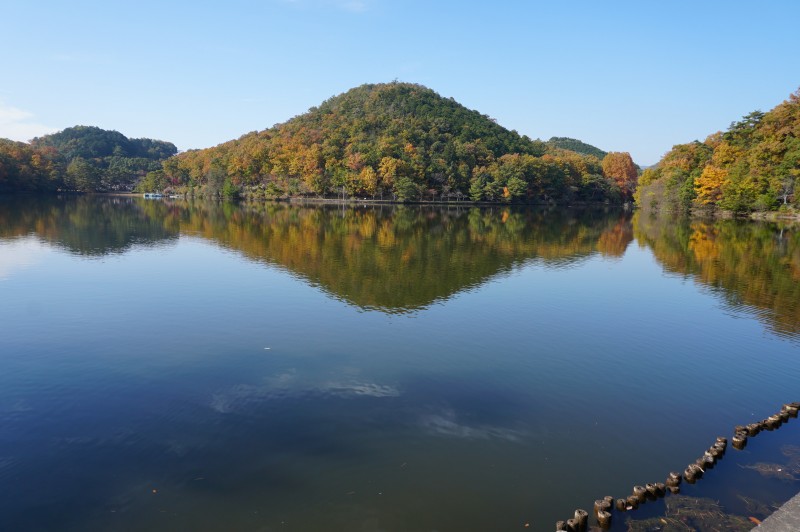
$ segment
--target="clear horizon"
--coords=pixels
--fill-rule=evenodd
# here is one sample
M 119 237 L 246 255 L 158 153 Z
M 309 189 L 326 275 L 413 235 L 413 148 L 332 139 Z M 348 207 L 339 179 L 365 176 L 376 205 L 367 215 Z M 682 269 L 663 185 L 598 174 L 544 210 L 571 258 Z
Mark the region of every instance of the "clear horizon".
M 4 75 L 0 82 L 0 137 L 24 140 L 79 124 L 117 130 L 130 137 L 149 137 L 173 142 L 182 150 L 209 147 L 285 121 L 354 86 L 398 80 L 419 83 L 497 120 L 499 124 L 532 138 L 573 137 L 608 151 L 628 151 L 640 165 L 652 165 L 675 144 L 700 140 L 754 110 L 768 111 L 800 87 L 800 34 L 794 26 L 800 15 L 800 3 L 783 0 L 759 7 L 747 2 L 711 2 L 700 5 L 682 1 L 666 6 L 624 2 L 608 5 L 585 1 L 556 5 L 510 1 L 494 6 L 441 2 L 370 0 L 274 0 L 259 2 L 241 0 L 215 7 L 180 2 L 116 5 L 94 1 L 21 3 L 0 7 L 0 14 L 7 23 L 0 40 Z

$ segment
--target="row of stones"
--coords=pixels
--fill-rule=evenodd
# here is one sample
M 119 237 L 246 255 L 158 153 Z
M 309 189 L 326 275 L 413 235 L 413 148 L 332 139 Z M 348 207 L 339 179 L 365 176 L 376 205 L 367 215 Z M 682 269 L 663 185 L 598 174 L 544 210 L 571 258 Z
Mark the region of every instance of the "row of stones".
M 673 494 L 679 493 L 682 479 L 693 485 L 705 472 L 714 467 L 717 461 L 722 458 L 726 450 L 728 441 L 726 437 L 718 437 L 712 446 L 705 451 L 702 456 L 686 467 L 682 475 L 671 471 L 664 482 L 649 483 L 644 486 L 634 485 L 632 494 L 624 498 L 615 499 L 609 495 L 594 502 L 594 513 L 598 525 L 603 529 L 607 529 L 611 526 L 612 507 L 621 512 L 634 510 L 649 499 L 653 500 L 665 496 L 667 491 Z M 741 450 L 746 446 L 748 437 L 756 436 L 763 430 L 771 431 L 777 429 L 791 418 L 797 418 L 800 410 L 800 401 L 783 405 L 781 411 L 759 422 L 735 427 L 732 442 L 734 448 Z M 557 521 L 556 532 L 585 532 L 588 527 L 588 512 L 578 508 L 574 513 L 574 517 L 565 521 Z

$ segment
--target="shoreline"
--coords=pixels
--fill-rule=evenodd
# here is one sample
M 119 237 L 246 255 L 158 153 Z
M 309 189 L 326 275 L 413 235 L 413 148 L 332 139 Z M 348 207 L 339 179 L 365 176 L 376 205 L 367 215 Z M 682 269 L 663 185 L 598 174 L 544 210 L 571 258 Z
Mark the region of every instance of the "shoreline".
M 360 206 L 365 205 L 404 205 L 437 206 L 518 207 L 584 208 L 591 207 L 602 207 L 644 212 L 641 208 L 629 203 L 618 204 L 605 201 L 591 202 L 586 201 L 565 203 L 553 201 L 543 202 L 519 202 L 455 200 L 426 200 L 400 201 L 389 199 L 354 198 L 294 197 L 259 199 L 241 197 L 231 201 L 238 203 L 265 203 L 269 202 L 295 204 L 342 205 Z M 740 213 L 716 209 L 693 209 L 686 215 L 695 219 L 735 219 L 770 222 L 793 222 L 800 223 L 800 211 L 785 212 L 775 211 Z M 143 193 L 135 192 L 91 192 L 61 191 L 51 193 L 23 192 L 0 194 L 1 197 L 40 195 L 98 196 L 119 197 L 143 197 Z M 204 196 L 192 196 L 185 194 L 177 194 L 182 199 L 197 199 L 204 200 Z M 676 214 L 676 211 L 662 210 L 648 211 L 657 214 Z M 214 201 L 225 201 L 220 198 Z
M 736 219 L 771 222 L 800 222 L 800 212 L 788 212 L 772 211 L 744 213 L 737 213 L 730 211 L 716 210 L 714 211 L 692 211 L 690 214 L 691 218 Z
M 680 211 L 665 209 L 653 209 L 645 210 L 635 206 L 635 209 L 643 213 L 659 215 L 666 215 L 687 216 L 693 219 L 704 220 L 712 219 L 717 220 L 737 219 L 742 220 L 773 222 L 796 222 L 800 223 L 800 211 L 783 212 L 781 211 L 770 211 L 743 213 L 739 213 L 718 209 L 692 209 L 686 213 L 681 213 Z
M 451 207 L 456 206 L 487 206 L 495 207 L 499 206 L 516 207 L 558 207 L 569 208 L 606 207 L 618 209 L 633 210 L 631 204 L 619 204 L 602 201 L 594 202 L 571 202 L 567 203 L 551 201 L 547 202 L 519 202 L 455 200 L 425 200 L 403 201 L 388 199 L 356 198 L 333 198 L 296 196 L 279 198 L 259 199 L 241 197 L 231 201 L 237 203 L 247 204 L 272 202 L 273 203 L 304 204 L 335 205 L 412 205 L 431 206 L 438 205 Z M 114 197 L 143 197 L 143 193 L 127 192 L 94 192 L 90 193 L 72 192 L 62 192 L 57 194 L 109 196 Z M 192 196 L 184 194 L 176 194 L 183 199 L 194 199 L 205 200 L 204 196 Z M 226 200 L 217 198 L 212 201 L 224 201 Z M 166 195 L 165 199 L 169 199 Z

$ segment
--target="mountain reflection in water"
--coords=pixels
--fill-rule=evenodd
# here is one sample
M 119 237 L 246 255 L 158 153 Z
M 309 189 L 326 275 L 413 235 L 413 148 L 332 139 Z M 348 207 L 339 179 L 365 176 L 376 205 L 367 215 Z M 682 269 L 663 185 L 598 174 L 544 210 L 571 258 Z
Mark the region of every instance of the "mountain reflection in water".
M 180 202 L 147 201 L 129 197 L 89 197 L 45 198 L 5 198 L 0 204 L 0 238 L 34 234 L 42 241 L 88 257 L 124 252 L 132 246 L 165 245 L 183 235 L 199 236 L 254 260 L 284 269 L 338 299 L 362 308 L 394 314 L 419 310 L 530 262 L 563 269 L 596 253 L 621 257 L 634 237 L 640 245 L 649 248 L 666 271 L 688 276 L 718 292 L 730 306 L 750 308 L 778 334 L 792 335 L 800 331 L 800 234 L 793 225 L 735 220 L 698 221 L 637 213 L 633 216 L 613 209 L 543 209 L 391 206 L 384 205 L 352 207 L 273 204 L 243 206 Z

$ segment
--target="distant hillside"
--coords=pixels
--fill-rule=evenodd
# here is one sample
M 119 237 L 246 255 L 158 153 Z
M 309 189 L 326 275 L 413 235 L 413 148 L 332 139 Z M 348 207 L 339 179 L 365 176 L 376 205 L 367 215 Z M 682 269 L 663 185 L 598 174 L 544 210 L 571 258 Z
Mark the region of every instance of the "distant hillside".
M 141 188 L 200 187 L 203 193 L 214 195 L 247 194 L 258 198 L 296 195 L 378 197 L 401 200 L 436 199 L 507 201 L 595 200 L 620 199 L 623 195 L 613 179 L 605 178 L 599 158 L 570 151 L 551 149 L 545 144 L 504 128 L 491 119 L 423 86 L 398 82 L 360 86 L 328 100 L 289 121 L 260 132 L 254 132 L 213 148 L 187 152 L 165 161 L 162 172 L 149 173 Z
M 172 143 L 149 139 L 130 139 L 118 132 L 87 126 L 75 126 L 53 134 L 33 139 L 29 144 L 0 139 L 0 192 L 25 191 L 48 191 L 63 190 L 94 191 L 129 190 L 148 172 L 160 169 L 162 161 L 178 152 Z
M 647 169 L 641 176 L 636 196 L 639 204 L 647 208 L 662 208 L 670 210 L 687 210 L 694 207 L 709 207 L 738 212 L 762 211 L 783 208 L 800 207 L 800 196 L 797 192 L 800 185 L 800 89 L 767 113 L 756 111 L 731 124 L 727 131 L 712 134 L 702 142 L 697 141 L 674 146 L 656 166 Z
M 601 160 L 609 153 L 594 146 L 585 143 L 579 140 L 567 137 L 551 137 L 547 142 L 548 147 L 552 147 L 571 151 L 582 154 L 594 156 Z
M 145 138 L 139 139 L 131 139 L 116 131 L 103 129 L 92 126 L 74 126 L 55 133 L 36 138 L 31 141 L 31 145 L 37 148 L 52 147 L 68 160 L 80 157 L 87 159 L 99 159 L 112 157 L 135 158 L 141 158 L 151 160 L 165 159 L 177 154 L 177 148 L 172 143 Z

